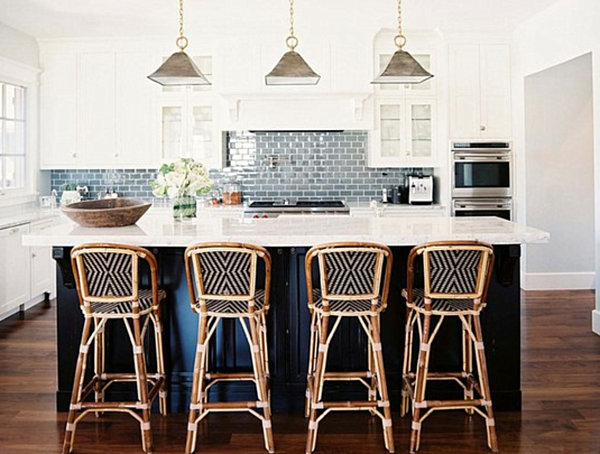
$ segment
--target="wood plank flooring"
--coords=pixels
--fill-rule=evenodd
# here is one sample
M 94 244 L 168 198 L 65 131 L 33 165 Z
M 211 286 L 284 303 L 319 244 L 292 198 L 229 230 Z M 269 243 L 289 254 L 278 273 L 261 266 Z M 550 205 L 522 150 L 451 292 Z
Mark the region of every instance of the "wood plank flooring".
M 522 307 L 523 384 L 524 400 L 522 413 L 498 412 L 496 418 L 501 453 L 600 453 L 600 337 L 591 333 L 591 312 L 593 308 L 593 291 L 570 291 L 566 292 L 529 292 L 524 295 Z M 36 307 L 28 312 L 24 320 L 14 317 L 0 323 L 0 453 L 12 454 L 59 453 L 67 414 L 54 412 L 55 368 L 55 308 Z M 424 423 L 421 453 L 486 453 L 484 425 L 480 418 L 470 418 L 460 412 L 437 413 Z M 380 453 L 384 452 L 379 422 L 365 415 L 344 413 L 328 416 L 321 425 L 317 448 L 317 453 Z M 265 453 L 259 423 L 249 416 L 236 414 L 210 416 L 201 426 L 198 453 Z M 138 426 L 131 418 L 113 414 L 97 419 L 91 415 L 77 427 L 75 453 L 141 453 Z M 184 449 L 186 414 L 174 414 L 164 418 L 153 414 L 155 453 L 181 453 Z M 273 416 L 277 453 L 304 453 L 306 422 L 302 416 L 277 414 Z M 408 452 L 409 420 L 399 418 L 396 407 L 393 412 L 396 452 Z

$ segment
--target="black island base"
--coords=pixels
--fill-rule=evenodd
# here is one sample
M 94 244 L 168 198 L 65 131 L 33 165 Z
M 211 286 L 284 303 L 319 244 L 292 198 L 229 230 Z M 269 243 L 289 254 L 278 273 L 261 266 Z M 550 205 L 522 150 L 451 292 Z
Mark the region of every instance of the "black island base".
M 269 350 L 271 399 L 274 412 L 303 413 L 309 342 L 310 315 L 307 306 L 304 264 L 307 248 L 289 248 L 269 248 L 272 258 L 271 308 L 267 319 Z M 520 365 L 520 245 L 496 245 L 495 249 L 495 264 L 486 307 L 481 316 L 494 410 L 518 411 L 521 407 Z M 198 321 L 198 316 L 191 310 L 184 269 L 183 248 L 149 248 L 157 256 L 159 268 L 159 285 L 169 293 L 163 305 L 165 362 L 171 412 L 187 412 L 190 396 Z M 70 264 L 70 247 L 53 247 L 53 256 L 57 263 L 57 334 L 58 372 L 57 411 L 68 411 L 83 322 Z M 394 260 L 388 308 L 381 316 L 381 331 L 386 374 L 393 408 L 399 410 L 406 308 L 400 292 L 406 284 L 406 261 L 411 247 L 393 247 Z M 211 343 L 209 353 L 211 371 L 231 371 L 252 370 L 250 352 L 241 327 L 232 320 L 223 320 Z M 327 371 L 364 370 L 367 363 L 366 338 L 355 320 L 344 320 L 332 342 L 327 361 Z M 459 320 L 446 320 L 436 338 L 431 351 L 430 371 L 462 370 L 461 330 Z M 106 371 L 133 371 L 131 348 L 123 323 L 115 321 L 107 325 Z M 209 400 L 255 400 L 255 389 L 252 383 L 217 383 L 210 391 Z M 350 399 L 365 395 L 365 388 L 327 383 L 325 393 L 331 399 Z M 460 387 L 447 383 L 433 383 L 428 388 L 428 397 L 463 399 Z M 106 398 L 128 400 L 134 395 L 133 389 L 115 387 Z M 153 337 L 150 332 L 145 340 L 149 352 L 153 347 Z M 155 370 L 153 355 L 149 355 L 148 370 Z M 88 371 L 92 370 L 93 355 L 89 355 Z M 144 276 L 141 285 L 148 285 L 148 278 Z

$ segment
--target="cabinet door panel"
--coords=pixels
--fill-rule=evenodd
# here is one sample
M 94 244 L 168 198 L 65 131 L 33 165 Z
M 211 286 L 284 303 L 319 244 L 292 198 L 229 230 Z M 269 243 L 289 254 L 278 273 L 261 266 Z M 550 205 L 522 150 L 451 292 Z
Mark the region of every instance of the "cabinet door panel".
M 54 52 L 44 55 L 42 65 L 44 70 L 41 76 L 40 135 L 40 162 L 42 168 L 60 168 L 76 166 L 80 160 L 76 143 L 76 58 L 75 53 L 63 52 Z
M 22 245 L 22 235 L 29 231 L 29 225 L 21 226 L 0 230 L 0 313 L 2 313 L 15 308 L 29 300 L 29 249 Z
M 31 260 L 30 264 L 31 274 L 31 286 L 30 297 L 33 298 L 46 292 L 55 294 L 55 263 L 52 257 L 52 247 L 39 247 L 29 247 L 30 256 Z M 57 222 L 52 220 L 50 221 L 42 221 L 30 225 L 30 231 L 33 233 L 53 225 Z
M 510 78 L 510 50 L 508 45 L 482 45 L 480 52 L 481 84 L 481 120 L 484 127 L 481 137 L 498 138 L 509 138 L 511 130 L 511 101 Z
M 152 59 L 143 53 L 128 52 L 116 54 L 116 124 L 117 144 L 116 156 L 119 162 L 126 166 L 149 167 L 156 167 L 160 161 L 157 153 L 158 147 L 152 147 L 150 134 L 152 122 L 152 82 L 145 77 L 152 71 Z
M 83 167 L 102 166 L 114 162 L 116 149 L 115 136 L 115 55 L 111 52 L 80 53 L 77 58 L 77 151 L 83 154 Z
M 451 45 L 450 50 L 450 132 L 452 138 L 478 137 L 480 132 L 480 78 L 479 55 L 479 45 Z

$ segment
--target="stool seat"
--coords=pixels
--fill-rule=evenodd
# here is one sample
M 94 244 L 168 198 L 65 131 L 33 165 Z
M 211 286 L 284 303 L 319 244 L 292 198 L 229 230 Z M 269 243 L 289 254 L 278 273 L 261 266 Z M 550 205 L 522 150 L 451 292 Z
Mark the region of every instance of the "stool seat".
M 328 302 L 329 311 L 332 315 L 349 316 L 370 315 L 372 312 L 372 301 L 368 299 L 348 300 L 350 299 L 329 299 Z M 313 305 L 315 310 L 322 312 L 323 310 L 323 306 L 322 295 L 320 289 L 313 289 Z M 379 306 L 379 300 L 378 302 L 378 308 Z
M 92 313 L 100 317 L 105 316 L 114 315 L 125 316 L 129 314 L 133 314 L 133 300 L 119 303 L 101 302 L 91 302 L 90 304 Z M 153 304 L 152 291 L 149 289 L 140 289 L 138 293 L 139 311 L 139 315 L 144 315 L 153 310 Z M 158 290 L 158 300 L 159 302 L 166 299 L 166 292 L 163 290 Z
M 214 315 L 227 316 L 228 314 L 237 316 L 245 314 L 249 314 L 248 307 L 248 299 L 232 300 L 203 299 L 203 301 L 206 305 L 207 315 Z M 265 307 L 265 290 L 256 290 L 254 301 L 254 313 L 262 312 Z M 201 306 L 201 301 L 198 299 L 195 306 L 195 310 L 199 313 Z
M 431 299 L 431 309 L 430 313 L 437 315 L 456 315 L 461 314 L 474 315 L 479 313 L 483 307 L 483 304 L 475 305 L 473 299 L 466 298 L 464 299 Z M 402 295 L 407 301 L 407 306 L 412 309 L 420 313 L 424 313 L 428 312 L 425 307 L 424 290 L 422 289 L 412 289 L 412 301 L 408 301 L 408 293 L 406 289 L 402 289 Z

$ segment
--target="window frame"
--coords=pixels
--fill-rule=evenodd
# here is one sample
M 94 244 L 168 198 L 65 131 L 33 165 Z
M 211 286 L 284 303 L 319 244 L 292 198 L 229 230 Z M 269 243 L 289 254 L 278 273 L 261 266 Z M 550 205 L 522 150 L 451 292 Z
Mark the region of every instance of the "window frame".
M 27 156 L 27 148 L 28 143 L 27 136 L 28 129 L 27 118 L 27 104 L 28 94 L 27 87 L 21 85 L 17 85 L 0 79 L 0 90 L 2 93 L 0 97 L 0 139 L 2 143 L 0 150 L 0 192 L 22 191 L 28 187 L 28 173 L 29 172 Z M 23 185 L 14 187 L 5 187 L 6 169 L 6 158 L 11 157 L 22 157 L 24 162 L 23 177 Z M 7 130 L 8 122 L 14 122 L 15 126 L 22 123 L 23 130 L 22 134 L 23 146 L 22 153 L 10 153 L 6 151 L 7 141 Z M 10 118 L 6 114 L 7 106 L 9 101 L 7 97 L 7 86 L 18 88 L 23 90 L 23 103 L 22 107 L 23 111 L 21 119 L 17 114 Z
M 5 57 L 0 56 L 0 82 L 25 88 L 24 122 L 25 134 L 25 179 L 24 186 L 17 188 L 0 189 L 0 206 L 36 201 L 39 175 L 39 153 L 38 149 L 39 139 L 39 79 L 40 69 Z

